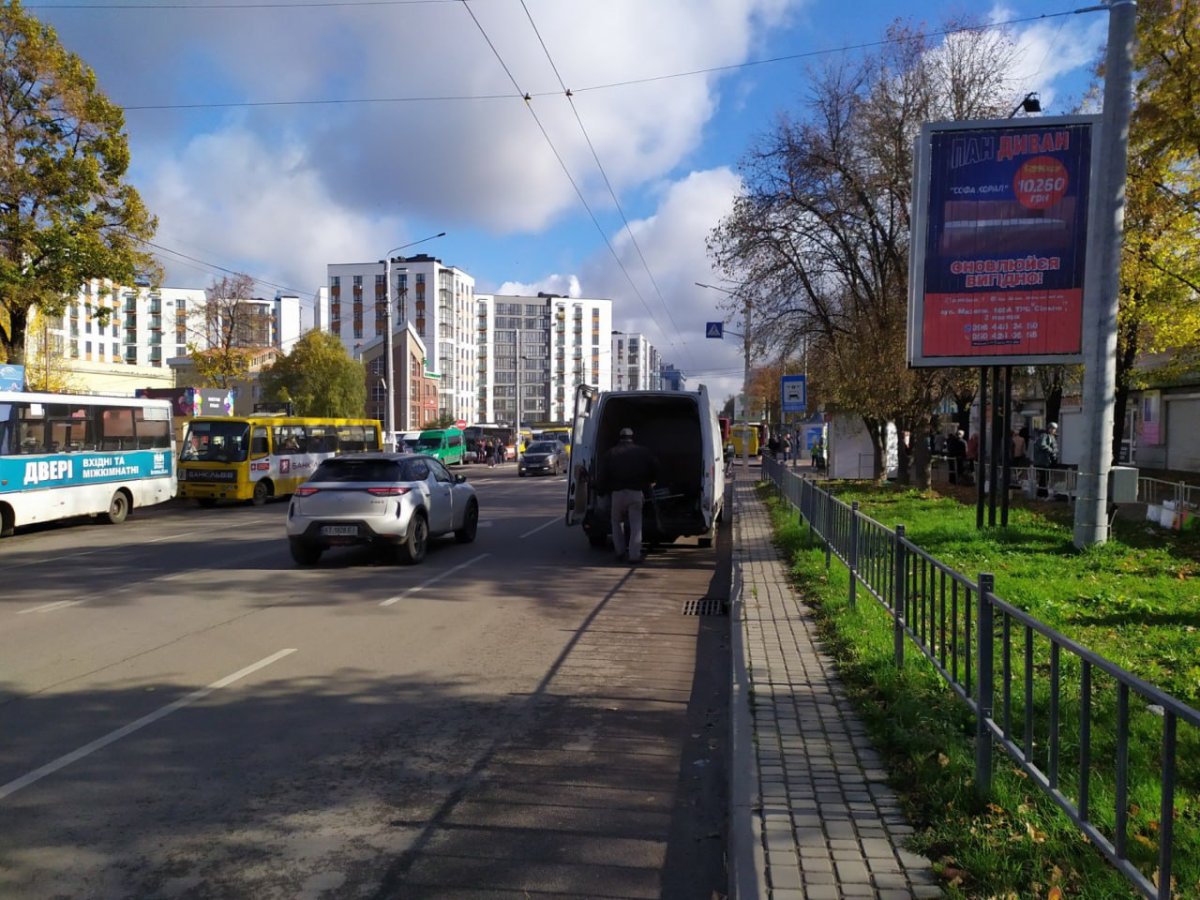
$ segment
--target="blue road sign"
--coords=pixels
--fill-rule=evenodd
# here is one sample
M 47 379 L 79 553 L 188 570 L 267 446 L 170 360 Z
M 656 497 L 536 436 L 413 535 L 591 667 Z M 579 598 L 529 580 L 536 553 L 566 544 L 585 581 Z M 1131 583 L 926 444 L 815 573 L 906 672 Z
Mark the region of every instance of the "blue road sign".
M 806 411 L 807 402 L 806 391 L 806 375 L 785 375 L 781 379 L 782 412 L 787 413 L 802 413 Z
M 718 321 L 719 322 L 710 322 L 706 323 L 706 338 L 723 339 L 723 323 Z

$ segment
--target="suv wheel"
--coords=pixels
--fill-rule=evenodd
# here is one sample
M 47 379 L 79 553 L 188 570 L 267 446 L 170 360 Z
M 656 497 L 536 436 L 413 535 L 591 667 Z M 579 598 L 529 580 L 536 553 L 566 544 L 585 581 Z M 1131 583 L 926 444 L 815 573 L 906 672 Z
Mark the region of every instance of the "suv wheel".
M 294 562 L 302 566 L 312 566 L 318 562 L 323 552 L 322 548 L 298 539 L 291 539 L 289 543 L 289 549 Z
M 400 561 L 410 565 L 419 563 L 423 560 L 427 552 L 429 536 L 428 524 L 424 514 L 419 512 L 414 514 L 407 537 L 404 542 L 397 547 L 397 553 Z
M 463 524 L 461 528 L 455 531 L 456 540 L 460 543 L 470 543 L 474 541 L 476 536 L 478 526 L 479 512 L 478 504 L 472 500 L 465 513 Z

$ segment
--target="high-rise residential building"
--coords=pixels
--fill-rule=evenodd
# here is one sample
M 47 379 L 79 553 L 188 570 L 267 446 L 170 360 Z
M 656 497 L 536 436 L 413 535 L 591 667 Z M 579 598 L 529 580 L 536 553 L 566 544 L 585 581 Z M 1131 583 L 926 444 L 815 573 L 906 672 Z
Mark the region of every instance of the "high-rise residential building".
M 661 365 L 658 350 L 641 334 L 627 334 L 614 330 L 611 337 L 611 348 L 613 364 L 612 390 L 662 390 Z
M 581 383 L 606 391 L 612 384 L 612 359 L 608 336 L 611 331 L 612 301 L 608 299 L 582 299 L 542 293 L 535 296 L 511 295 L 477 295 L 477 401 L 473 416 L 476 421 L 509 425 L 517 421 L 518 394 L 522 423 L 564 423 L 571 419 L 575 389 Z
M 327 265 L 328 296 L 316 298 L 316 326 L 337 336 L 352 356 L 358 354 L 371 340 L 385 334 L 388 291 L 387 277 L 390 270 L 394 336 L 410 323 L 427 348 L 426 370 L 439 376 L 439 415 L 451 415 L 457 419 L 474 419 L 476 387 L 476 352 L 474 279 L 470 275 L 431 256 L 422 254 L 414 256 L 397 256 L 386 262 L 331 264 Z
M 76 297 L 66 304 L 61 316 L 42 316 L 27 337 L 26 352 L 36 354 L 40 361 L 53 354 L 51 366 L 60 365 L 76 390 L 133 394 L 138 387 L 171 386 L 174 377 L 165 360 L 178 353 L 186 353 L 188 344 L 203 337 L 193 334 L 186 325 L 193 310 L 202 308 L 206 297 L 203 289 L 152 288 L 147 285 L 119 286 L 96 278 L 82 285 Z

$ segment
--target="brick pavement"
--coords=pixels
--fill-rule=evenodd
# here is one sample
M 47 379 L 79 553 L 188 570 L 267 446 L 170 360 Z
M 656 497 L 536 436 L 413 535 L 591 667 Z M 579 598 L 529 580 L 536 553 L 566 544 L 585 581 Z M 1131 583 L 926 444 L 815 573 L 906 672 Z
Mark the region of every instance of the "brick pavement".
M 861 897 L 894 900 L 943 896 L 927 859 L 904 849 L 903 841 L 912 831 L 886 781 L 886 774 L 837 678 L 833 661 L 822 652 L 812 611 L 791 586 L 774 544 L 767 509 L 754 492 L 755 469 L 747 479 L 740 471 L 734 482 L 732 623 L 733 629 L 733 764 L 731 792 L 731 896 L 743 900 L 818 900 Z

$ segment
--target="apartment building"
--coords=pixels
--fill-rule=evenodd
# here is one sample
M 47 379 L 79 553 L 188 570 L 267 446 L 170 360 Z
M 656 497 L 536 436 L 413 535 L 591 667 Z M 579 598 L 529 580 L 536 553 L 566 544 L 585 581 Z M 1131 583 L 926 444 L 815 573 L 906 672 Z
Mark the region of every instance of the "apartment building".
M 535 296 L 505 295 L 477 295 L 477 401 L 472 418 L 476 421 L 502 424 L 515 423 L 518 418 L 518 396 L 521 422 L 566 422 L 570 420 L 576 386 L 583 383 L 606 391 L 612 384 L 612 352 L 607 338 L 611 331 L 612 301 L 607 299 L 585 299 L 542 293 Z
M 612 389 L 617 391 L 632 390 L 662 390 L 661 365 L 659 351 L 641 334 L 627 334 L 614 330 L 611 337 L 611 348 L 613 364 L 613 378 Z
M 476 386 L 475 284 L 472 276 L 427 254 L 364 263 L 328 264 L 327 269 L 327 293 L 317 296 L 316 326 L 337 336 L 352 356 L 359 354 L 374 338 L 385 335 L 389 273 L 393 303 L 393 334 L 403 331 L 410 322 L 428 351 L 424 369 L 438 376 L 438 414 L 466 420 L 474 419 Z

